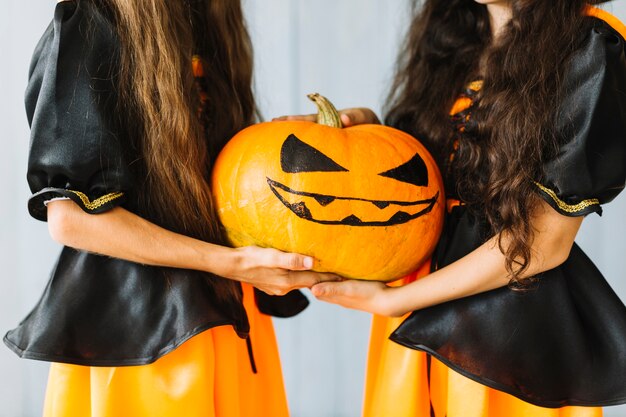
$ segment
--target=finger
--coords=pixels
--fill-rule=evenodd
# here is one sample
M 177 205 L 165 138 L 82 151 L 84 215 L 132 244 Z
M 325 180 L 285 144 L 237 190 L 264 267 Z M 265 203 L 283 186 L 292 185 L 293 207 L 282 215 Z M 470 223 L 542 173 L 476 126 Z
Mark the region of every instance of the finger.
M 316 273 L 317 275 L 317 283 L 328 282 L 340 282 L 345 280 L 346 279 L 338 275 L 331 273 Z
M 304 255 L 293 253 L 288 253 L 277 251 L 275 253 L 274 265 L 277 267 L 290 270 L 299 271 L 309 270 L 313 267 L 314 261 L 312 257 Z
M 347 127 L 362 124 L 380 124 L 379 120 L 375 113 L 371 109 L 365 108 L 351 108 L 340 111 L 340 116 L 344 127 Z
M 320 283 L 313 286 L 310 289 L 313 296 L 317 298 L 323 297 L 329 290 L 329 286 L 324 283 Z
M 316 122 L 317 120 L 317 115 L 315 114 L 309 114 L 305 115 L 288 115 L 282 116 L 272 119 L 272 121 L 303 121 Z
M 346 111 L 341 111 L 340 113 L 340 117 L 343 127 L 349 127 L 354 125 L 350 116 Z
M 312 294 L 317 298 L 321 300 L 327 301 L 331 301 L 348 296 L 351 291 L 350 288 L 351 287 L 350 282 L 346 281 L 342 282 L 324 282 L 314 285 L 311 289 Z
M 328 274 L 311 271 L 289 271 L 289 283 L 290 289 L 310 288 L 323 282 L 338 282 L 343 279 L 336 275 L 332 274 Z

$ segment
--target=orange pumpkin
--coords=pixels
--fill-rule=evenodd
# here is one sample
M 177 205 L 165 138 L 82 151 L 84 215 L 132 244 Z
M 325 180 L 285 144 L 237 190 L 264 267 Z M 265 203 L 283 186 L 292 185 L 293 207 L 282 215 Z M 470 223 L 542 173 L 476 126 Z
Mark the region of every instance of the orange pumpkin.
M 299 121 L 282 121 L 257 124 L 245 129 L 232 138 L 220 154 L 214 166 L 212 185 L 219 216 L 231 243 L 236 247 L 255 245 L 310 255 L 316 259 L 315 270 L 333 272 L 349 278 L 389 281 L 412 272 L 430 256 L 439 237 L 443 224 L 444 195 L 441 177 L 433 158 L 415 138 L 398 130 L 380 125 L 364 125 L 342 128 L 338 113 L 326 99 L 318 95 L 309 95 L 319 107 L 318 123 Z

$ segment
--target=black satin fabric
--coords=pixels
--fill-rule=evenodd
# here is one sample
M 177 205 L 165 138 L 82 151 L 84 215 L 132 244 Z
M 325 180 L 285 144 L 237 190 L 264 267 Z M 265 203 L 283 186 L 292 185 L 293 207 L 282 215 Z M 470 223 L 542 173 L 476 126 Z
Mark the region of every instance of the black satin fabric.
M 214 326 L 234 324 L 233 320 L 218 310 L 213 301 L 213 295 L 201 276 L 195 276 L 191 271 L 159 268 L 135 264 L 127 261 L 95 255 L 64 247 L 41 299 L 20 326 L 7 334 L 5 341 L 14 352 L 24 358 L 97 366 L 141 365 L 152 362 L 175 348 L 193 335 Z M 248 330 L 247 326 L 238 328 L 244 337 Z
M 89 0 L 61 2 L 57 4 L 53 21 L 44 34 L 33 55 L 26 97 L 26 109 L 31 128 L 31 143 L 27 178 L 33 194 L 28 205 L 31 216 L 46 221 L 45 201 L 58 197 L 72 198 L 86 213 L 97 214 L 119 205 L 131 211 L 137 208 L 137 183 L 129 166 L 139 157 L 133 151 L 123 123 L 116 115 L 116 75 L 119 56 L 119 44 L 109 14 Z M 246 337 L 250 329 L 242 303 L 234 309 L 219 305 L 212 289 L 198 271 L 153 267 L 66 248 L 62 252 L 42 297 L 32 311 L 17 327 L 6 334 L 3 341 L 19 356 L 32 359 L 96 366 L 118 366 L 147 364 L 166 354 L 197 333 L 216 326 L 231 325 L 240 337 Z M 257 296 L 257 304 L 262 312 L 287 317 L 299 313 L 309 302 L 299 291 L 284 297 Z
M 25 100 L 27 117 L 31 128 L 31 137 L 27 179 L 33 195 L 27 204 L 31 215 L 39 220 L 47 220 L 44 201 L 57 197 L 77 199 L 76 203 L 87 212 L 87 206 L 69 190 L 83 192 L 91 201 L 113 192 L 128 193 L 132 188 L 133 180 L 128 164 L 132 157 L 125 149 L 124 143 L 130 143 L 116 115 L 115 106 L 117 101 L 116 80 L 116 68 L 120 52 L 116 35 L 106 16 L 89 2 L 60 2 L 55 9 L 54 19 L 37 45 L 32 58 Z M 102 212 L 124 202 L 124 195 L 91 212 Z
M 413 312 L 391 336 L 392 340 L 411 348 L 426 351 L 460 373 L 487 386 L 506 392 L 532 404 L 544 407 L 560 407 L 568 405 L 602 406 L 626 403 L 626 308 L 598 270 L 578 246 L 574 245 L 567 261 L 559 267 L 541 274 L 536 287 L 526 292 L 516 292 L 506 287 Z M 544 184 L 554 195 L 538 190 L 541 196 L 560 213 L 571 216 L 600 211 L 600 204 L 609 202 L 623 189 L 626 182 L 626 66 L 623 38 L 604 22 L 596 20 L 592 31 L 574 60 L 571 71 L 566 74 L 566 92 L 562 106 L 559 130 L 563 135 L 559 155 L 545 165 Z M 490 236 L 486 221 L 463 206 L 457 206 L 449 214 L 432 264 L 439 268 L 445 267 L 474 250 Z M 582 207 L 571 206 L 593 198 L 598 202 Z
M 567 212 L 555 202 L 554 198 L 541 194 L 561 214 L 573 216 L 596 212 L 601 213 L 601 205 L 611 201 L 623 190 L 626 176 L 626 56 L 624 52 L 625 40 L 605 22 L 595 19 L 594 27 L 585 45 L 576 55 L 564 81 L 565 85 L 557 130 L 562 144 L 556 156 L 543 165 L 544 176 L 539 181 L 548 188 L 554 191 L 563 202 L 572 205 L 591 199 L 597 199 L 600 204 L 594 204 L 582 212 Z

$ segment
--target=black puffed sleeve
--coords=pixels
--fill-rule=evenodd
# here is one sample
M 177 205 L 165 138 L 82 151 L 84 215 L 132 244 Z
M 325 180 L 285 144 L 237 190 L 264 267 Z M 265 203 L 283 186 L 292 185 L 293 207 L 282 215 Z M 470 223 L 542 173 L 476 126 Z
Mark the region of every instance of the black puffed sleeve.
M 561 144 L 555 156 L 543 165 L 543 178 L 536 182 L 540 195 L 559 213 L 569 216 L 578 216 L 596 212 L 601 214 L 601 205 L 614 199 L 625 186 L 626 178 L 626 63 L 624 38 L 605 22 L 594 18 L 588 18 L 594 20 L 592 30 L 583 47 L 574 55 L 571 66 L 565 76 L 561 108 L 559 109 L 557 130 Z
M 116 88 L 119 54 L 119 43 L 110 19 L 89 0 L 62 1 L 56 6 L 54 19 L 36 48 L 31 65 L 26 97 L 26 110 L 31 129 L 31 139 L 27 179 L 33 195 L 27 204 L 32 217 L 45 221 L 47 217 L 45 202 L 58 197 L 70 198 L 88 213 L 101 213 L 123 202 L 125 193 L 132 185 L 123 145 L 125 140 L 116 113 L 117 95 Z

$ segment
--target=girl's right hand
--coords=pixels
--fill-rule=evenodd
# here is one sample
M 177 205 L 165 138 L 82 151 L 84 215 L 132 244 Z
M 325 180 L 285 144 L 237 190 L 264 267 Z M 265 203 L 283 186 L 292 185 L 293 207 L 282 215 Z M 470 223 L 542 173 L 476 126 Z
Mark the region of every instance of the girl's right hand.
M 339 113 L 344 127 L 348 127 L 363 124 L 380 124 L 380 121 L 374 111 L 368 108 L 347 108 L 349 109 L 340 110 Z M 297 115 L 283 116 L 275 118 L 271 121 L 304 121 L 317 122 L 317 114 L 310 114 L 308 115 Z
M 293 290 L 303 288 L 309 288 L 318 283 L 329 281 L 340 281 L 341 277 L 334 274 L 311 271 L 314 261 L 312 257 L 294 253 L 288 253 L 270 248 L 262 248 L 254 246 L 241 247 L 234 250 L 234 260 L 231 264 L 229 270 L 220 275 L 235 280 L 248 283 L 270 295 L 283 295 Z

